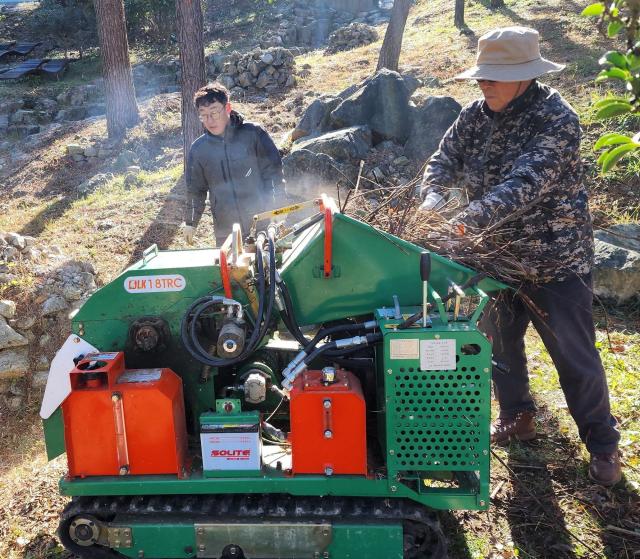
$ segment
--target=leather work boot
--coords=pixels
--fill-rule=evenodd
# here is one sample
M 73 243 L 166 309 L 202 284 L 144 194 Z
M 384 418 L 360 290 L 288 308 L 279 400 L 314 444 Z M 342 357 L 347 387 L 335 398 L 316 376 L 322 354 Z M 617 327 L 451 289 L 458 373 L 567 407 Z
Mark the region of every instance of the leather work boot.
M 600 485 L 607 487 L 615 485 L 620 481 L 622 476 L 620 458 L 619 452 L 617 450 L 612 453 L 596 453 L 591 455 L 589 467 L 589 476 L 591 480 Z
M 534 419 L 535 415 L 532 411 L 524 411 L 511 418 L 498 418 L 491 426 L 491 444 L 505 445 L 509 443 L 510 439 L 514 438 L 520 441 L 529 441 L 536 437 L 536 431 Z

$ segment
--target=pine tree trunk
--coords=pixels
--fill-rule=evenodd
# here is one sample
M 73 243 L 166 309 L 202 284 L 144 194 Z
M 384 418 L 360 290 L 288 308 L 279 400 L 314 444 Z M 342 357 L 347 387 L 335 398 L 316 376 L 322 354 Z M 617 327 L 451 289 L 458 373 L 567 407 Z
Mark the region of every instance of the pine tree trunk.
M 97 27 L 103 66 L 102 70 L 105 84 L 107 127 L 109 138 L 121 138 L 128 127 L 135 125 L 139 119 L 139 115 L 130 63 L 123 0 L 94 0 L 97 23 Z
M 454 24 L 457 28 L 462 28 L 465 26 L 464 15 L 464 0 L 455 0 Z
M 398 65 L 401 51 L 402 41 L 405 26 L 412 0 L 395 0 L 392 11 L 390 21 L 387 28 L 381 49 L 377 66 L 377 71 L 384 67 L 394 71 L 398 71 Z
M 193 103 L 193 98 L 196 91 L 206 83 L 204 51 L 203 26 L 203 17 L 200 0 L 181 0 L 176 2 L 178 42 L 179 41 L 182 82 L 181 86 L 182 92 L 182 121 L 184 161 L 186 166 L 188 151 L 193 141 L 202 134 L 202 125 L 199 120 L 197 111 Z

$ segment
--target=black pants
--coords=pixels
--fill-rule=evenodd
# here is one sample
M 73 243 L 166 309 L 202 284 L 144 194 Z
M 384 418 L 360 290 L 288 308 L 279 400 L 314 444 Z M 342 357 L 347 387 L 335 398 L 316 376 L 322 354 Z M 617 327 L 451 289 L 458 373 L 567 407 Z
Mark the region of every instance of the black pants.
M 610 412 L 609 394 L 604 371 L 595 343 L 595 331 L 592 313 L 591 275 L 577 277 L 564 281 L 524 287 L 517 292 L 503 292 L 484 314 L 480 327 L 493 342 L 494 359 L 500 364 L 505 364 L 509 372 L 493 369 L 494 386 L 499 403 L 501 417 L 514 417 L 518 412 L 528 410 L 535 411 L 535 405 L 530 392 L 524 338 L 529 323 L 533 323 L 556 367 L 569 410 L 578 427 L 580 436 L 590 453 L 608 453 L 616 450 L 619 437 L 615 421 Z M 527 297 L 533 305 L 527 303 Z

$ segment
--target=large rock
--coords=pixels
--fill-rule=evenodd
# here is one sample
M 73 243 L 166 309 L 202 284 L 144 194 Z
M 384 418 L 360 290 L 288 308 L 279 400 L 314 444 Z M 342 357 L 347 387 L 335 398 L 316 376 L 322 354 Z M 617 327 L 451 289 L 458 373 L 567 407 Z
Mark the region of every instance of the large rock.
M 53 295 L 44 302 L 42 306 L 42 316 L 49 316 L 54 315 L 58 313 L 67 309 L 68 307 L 67 301 L 62 297 L 58 295 Z
M 598 296 L 622 303 L 640 297 L 640 224 L 620 224 L 610 227 L 607 231 L 599 230 L 595 231 L 595 265 L 593 274 L 594 282 L 594 291 Z
M 366 158 L 368 152 L 371 147 L 372 141 L 371 130 L 366 126 L 356 126 L 331 132 L 311 139 L 299 141 L 294 149 L 305 149 L 317 154 L 321 153 L 326 154 L 339 161 L 357 164 L 362 159 Z
M 100 173 L 84 181 L 76 187 L 78 194 L 85 196 L 93 192 L 113 179 L 114 175 L 111 173 Z
M 17 332 L 10 326 L 6 322 L 4 318 L 0 316 L 0 350 L 2 350 L 13 347 L 23 346 L 28 344 L 28 340 L 23 336 Z
M 305 136 L 312 136 L 324 133 L 330 130 L 330 116 L 332 111 L 342 102 L 342 98 L 330 95 L 324 95 L 313 101 L 305 111 L 300 121 L 292 133 L 292 139 L 295 140 Z
M 306 199 L 317 196 L 321 191 L 316 189 L 331 185 L 335 185 L 347 179 L 352 182 L 357 174 L 357 167 L 339 162 L 329 155 L 322 153 L 315 153 L 307 149 L 297 149 L 283 159 L 283 171 L 288 183 L 288 191 L 293 195 Z
M 461 105 L 452 98 L 436 96 L 428 98 L 423 105 L 413 109 L 414 118 L 410 136 L 405 145 L 405 155 L 422 163 L 427 160 L 437 149 L 440 141 L 447 130 L 455 120 L 461 111 Z
M 0 380 L 5 379 L 17 378 L 25 375 L 29 368 L 28 351 L 25 347 L 24 348 L 0 351 Z
M 331 114 L 331 119 L 334 129 L 367 124 L 372 131 L 375 144 L 384 140 L 395 140 L 400 143 L 404 143 L 408 139 L 411 126 L 411 113 L 409 103 L 410 93 L 401 75 L 397 73 L 383 68 L 373 76 L 365 80 L 356 92 L 342 102 Z
M 0 300 L 0 317 L 3 317 L 7 319 L 11 319 L 15 316 L 16 308 L 16 303 L 10 300 L 6 300 L 2 299 L 4 300 Z

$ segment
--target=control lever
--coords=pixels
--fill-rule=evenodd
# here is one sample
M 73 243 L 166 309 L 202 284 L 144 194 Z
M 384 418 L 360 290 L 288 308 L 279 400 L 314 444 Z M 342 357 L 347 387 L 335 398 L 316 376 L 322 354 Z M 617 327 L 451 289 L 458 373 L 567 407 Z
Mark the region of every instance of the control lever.
M 426 328 L 428 316 L 427 306 L 428 292 L 428 283 L 431 271 L 431 261 L 430 254 L 424 250 L 420 256 L 420 274 L 423 285 L 422 317 L 422 322 L 423 328 Z
M 483 272 L 480 272 L 470 278 L 460 286 L 460 290 L 463 292 L 467 289 L 476 285 L 485 278 L 487 274 Z M 397 326 L 397 329 L 406 329 L 422 318 L 424 311 L 419 311 Z M 456 291 L 452 290 L 447 296 L 442 299 L 443 304 L 447 302 L 452 298 L 456 296 Z M 428 305 L 433 307 L 433 304 Z

